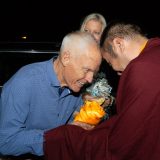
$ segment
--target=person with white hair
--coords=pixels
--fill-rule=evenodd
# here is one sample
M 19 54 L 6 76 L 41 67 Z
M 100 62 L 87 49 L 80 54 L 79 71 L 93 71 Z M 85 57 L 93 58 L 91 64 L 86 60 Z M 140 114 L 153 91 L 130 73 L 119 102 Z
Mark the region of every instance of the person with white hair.
M 12 155 L 16 156 L 28 153 L 40 156 L 44 155 L 43 150 L 44 132 L 53 128 L 69 123 L 73 119 L 72 115 L 75 110 L 79 110 L 82 103 L 82 98 L 79 92 L 84 85 L 92 82 L 94 76 L 97 72 L 101 63 L 102 58 L 99 46 L 95 40 L 90 34 L 79 31 L 75 31 L 66 35 L 63 40 L 58 57 L 54 57 L 47 61 L 30 64 L 25 66 L 20 69 L 4 84 L 0 101 L 0 155 Z

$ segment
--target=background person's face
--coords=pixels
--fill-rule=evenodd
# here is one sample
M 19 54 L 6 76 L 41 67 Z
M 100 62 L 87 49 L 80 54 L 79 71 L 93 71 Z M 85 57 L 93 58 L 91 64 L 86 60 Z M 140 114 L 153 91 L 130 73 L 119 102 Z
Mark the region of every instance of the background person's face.
M 99 44 L 102 32 L 102 25 L 99 21 L 95 20 L 91 20 L 87 22 L 84 29 L 85 32 L 89 32 L 91 35 L 92 33 L 92 35 Z

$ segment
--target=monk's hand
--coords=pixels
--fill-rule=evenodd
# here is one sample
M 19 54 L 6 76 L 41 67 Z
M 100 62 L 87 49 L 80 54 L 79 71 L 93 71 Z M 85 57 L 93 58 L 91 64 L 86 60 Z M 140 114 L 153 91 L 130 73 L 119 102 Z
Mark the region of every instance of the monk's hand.
M 91 130 L 96 126 L 82 122 L 78 121 L 75 121 L 71 123 L 71 125 L 75 125 L 81 127 L 86 130 Z

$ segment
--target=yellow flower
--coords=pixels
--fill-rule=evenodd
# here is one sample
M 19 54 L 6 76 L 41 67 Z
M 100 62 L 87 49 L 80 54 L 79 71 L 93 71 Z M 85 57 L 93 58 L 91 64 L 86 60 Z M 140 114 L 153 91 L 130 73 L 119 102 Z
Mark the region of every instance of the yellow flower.
M 101 100 L 97 101 L 99 102 L 95 101 L 86 101 L 85 103 L 81 108 L 79 113 L 77 114 L 76 115 L 74 119 L 74 121 L 78 121 L 87 123 L 92 125 L 96 125 L 100 122 L 101 118 L 105 115 L 105 110 L 104 112 L 103 108 L 99 105 L 105 101 L 102 102 L 102 98 Z

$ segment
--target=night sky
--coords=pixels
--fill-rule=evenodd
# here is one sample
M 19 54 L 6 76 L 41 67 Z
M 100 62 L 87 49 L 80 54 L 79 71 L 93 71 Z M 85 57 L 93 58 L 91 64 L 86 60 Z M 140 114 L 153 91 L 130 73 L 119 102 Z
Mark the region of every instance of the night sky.
M 126 2 L 113 0 L 109 1 L 105 0 L 93 0 L 77 1 L 79 0 L 70 1 L 60 0 L 56 1 L 54 0 L 50 1 L 46 0 L 41 1 L 33 0 L 32 1 L 26 0 L 5 0 L 4 2 L 0 1 L 0 41 L 21 41 L 21 36 L 26 35 L 28 36 L 28 41 L 61 41 L 65 34 L 74 30 L 79 29 L 80 24 L 83 18 L 88 14 L 94 12 L 98 12 L 104 15 L 107 22 L 117 19 L 124 20 L 130 20 L 140 25 L 147 32 L 150 37 L 155 36 L 160 36 L 159 11 L 159 5 L 152 0 L 152 5 L 151 2 L 146 2 L 140 5 L 140 0 L 129 0 Z
M 136 23 L 142 27 L 149 37 L 160 36 L 160 31 L 159 4 L 155 3 L 154 0 L 150 2 L 147 1 L 140 5 L 140 0 L 128 0 L 126 3 L 121 0 L 86 0 L 80 1 L 76 0 L 72 1 L 68 0 L 51 0 L 53 1 L 45 0 L 0 0 L 0 47 L 4 46 L 4 44 L 11 44 L 5 42 L 32 42 L 42 42 L 39 46 L 40 48 L 43 42 L 50 42 L 54 42 L 60 44 L 64 36 L 71 31 L 78 30 L 83 19 L 87 15 L 91 13 L 96 12 L 101 13 L 106 19 L 107 23 L 113 20 L 128 20 L 132 22 Z M 2 52 L 0 59 L 0 86 L 6 81 L 23 65 L 37 61 L 40 61 L 53 55 L 43 54 L 4 54 Z M 109 67 L 105 67 L 109 84 L 113 87 L 113 91 L 116 90 L 118 82 L 119 76 Z M 29 37 L 25 40 L 20 37 L 26 36 Z

